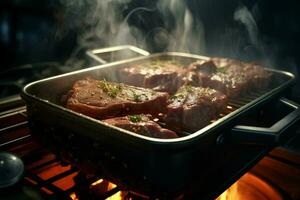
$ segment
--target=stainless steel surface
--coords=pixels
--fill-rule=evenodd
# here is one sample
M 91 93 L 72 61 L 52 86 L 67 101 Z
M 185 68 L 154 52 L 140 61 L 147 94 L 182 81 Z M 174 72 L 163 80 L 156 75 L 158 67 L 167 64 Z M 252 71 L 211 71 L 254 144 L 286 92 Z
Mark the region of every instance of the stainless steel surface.
M 104 79 L 118 82 L 117 70 L 122 67 L 129 66 L 133 64 L 147 61 L 153 59 L 179 59 L 184 62 L 191 62 L 200 59 L 208 60 L 208 57 L 175 52 L 168 53 L 161 53 L 148 56 L 124 60 L 97 66 L 86 69 L 73 72 L 38 81 L 32 83 L 25 86 L 23 92 L 26 96 L 42 102 L 43 104 L 57 108 L 64 112 L 71 113 L 81 118 L 85 118 L 96 123 L 99 126 L 107 126 L 135 137 L 156 143 L 179 143 L 183 141 L 187 142 L 187 141 L 204 136 L 208 130 L 216 128 L 225 123 L 235 118 L 235 116 L 244 112 L 285 90 L 295 79 L 294 75 L 288 72 L 272 69 L 266 69 L 274 73 L 275 77 L 282 77 L 284 80 L 279 83 L 274 84 L 269 90 L 265 91 L 255 98 L 241 105 L 235 110 L 231 112 L 202 129 L 194 133 L 181 138 L 171 139 L 164 139 L 152 138 L 140 135 L 134 133 L 101 123 L 97 120 L 91 118 L 75 112 L 63 107 L 60 102 L 61 96 L 67 92 L 75 81 L 86 77 L 91 76 L 97 79 Z M 53 92 L 49 93 L 49 86 Z
M 279 97 L 284 96 L 296 77 L 292 73 L 271 69 L 266 69 L 273 72 L 274 76 L 271 87 L 265 91 L 255 92 L 239 99 L 228 102 L 232 106 L 236 106 L 236 110 L 228 113 L 204 128 L 181 138 L 171 139 L 164 139 L 152 138 L 144 136 L 105 124 L 100 121 L 68 109 L 62 105 L 61 98 L 72 86 L 75 81 L 90 76 L 96 79 L 104 79 L 112 81 L 118 81 L 118 70 L 123 67 L 159 59 L 166 59 L 177 60 L 184 65 L 199 59 L 210 59 L 206 57 L 183 53 L 171 52 L 169 53 L 162 53 L 105 64 L 74 72 L 65 74 L 31 83 L 22 90 L 22 97 L 26 101 L 29 123 L 33 137 L 49 148 L 59 156 L 77 166 L 83 171 L 101 176 L 118 185 L 138 192 L 160 196 L 185 192 L 192 190 L 198 190 L 201 197 L 209 194 L 212 189 L 221 191 L 248 170 L 272 148 L 267 143 L 259 146 L 247 145 L 235 145 L 227 142 L 226 137 L 230 136 L 231 129 L 238 124 L 241 118 L 255 111 L 259 111 L 265 104 L 277 102 Z
M 101 54 L 102 55 L 105 54 L 109 55 L 110 62 L 113 60 L 118 59 L 116 60 L 128 59 L 128 58 L 133 56 L 135 57 L 138 55 L 142 56 L 146 56 L 150 55 L 150 53 L 144 50 L 134 46 L 128 45 L 124 45 L 122 46 L 117 46 L 105 48 L 90 50 L 86 52 L 87 56 L 88 56 L 101 64 L 103 64 L 108 63 L 108 62 L 107 58 L 102 58 Z M 113 53 L 117 53 L 115 52 L 120 52 L 117 57 L 118 58 L 114 58 Z M 135 55 L 130 56 L 130 53 L 135 53 Z

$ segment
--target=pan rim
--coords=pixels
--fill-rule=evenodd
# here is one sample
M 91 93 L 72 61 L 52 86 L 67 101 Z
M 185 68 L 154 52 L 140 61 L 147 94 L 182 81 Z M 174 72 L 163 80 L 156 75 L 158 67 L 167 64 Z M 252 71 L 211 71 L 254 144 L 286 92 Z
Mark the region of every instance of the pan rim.
M 126 64 L 143 60 L 147 60 L 158 57 L 165 56 L 183 57 L 195 59 L 202 59 L 206 60 L 211 58 L 206 56 L 185 53 L 179 52 L 164 52 L 162 53 L 157 53 L 146 56 L 142 56 L 108 63 L 99 65 L 63 74 L 58 75 L 32 82 L 23 87 L 21 92 L 21 96 L 26 98 L 33 99 L 41 103 L 46 106 L 50 106 L 54 108 L 77 117 L 82 117 L 98 125 L 105 126 L 126 134 L 131 137 L 132 137 L 156 144 L 171 144 L 186 143 L 193 142 L 193 139 L 198 139 L 203 137 L 232 120 L 240 114 L 241 114 L 260 104 L 289 87 L 295 80 L 295 75 L 290 72 L 279 70 L 277 69 L 265 68 L 266 70 L 284 75 L 290 78 L 280 85 L 273 88 L 269 91 L 248 103 L 233 111 L 212 123 L 197 131 L 189 135 L 177 138 L 167 139 L 154 138 L 146 136 L 140 135 L 136 133 L 119 128 L 105 123 L 98 120 L 73 111 L 55 103 L 54 103 L 30 93 L 30 88 L 42 83 L 52 80 L 57 79 L 64 77 L 100 69 L 105 68 L 117 66 L 121 66 L 122 64 Z

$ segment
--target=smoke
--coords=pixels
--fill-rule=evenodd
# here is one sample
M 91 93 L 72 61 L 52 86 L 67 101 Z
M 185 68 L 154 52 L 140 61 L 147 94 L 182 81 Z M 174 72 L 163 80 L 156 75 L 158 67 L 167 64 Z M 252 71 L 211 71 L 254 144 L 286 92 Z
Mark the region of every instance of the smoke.
M 235 11 L 234 14 L 234 20 L 241 23 L 244 27 L 245 28 L 248 35 L 248 37 L 252 47 L 254 47 L 258 54 L 261 58 L 259 59 L 263 59 L 263 63 L 267 65 L 272 65 L 272 60 L 265 50 L 265 46 L 262 41 L 261 38 L 258 27 L 253 15 L 246 6 L 245 6 L 241 4 Z M 258 15 L 259 15 L 259 11 L 256 3 L 253 7 L 253 12 L 254 12 Z
M 202 22 L 194 17 L 187 6 L 184 1 L 172 0 L 161 0 L 144 6 L 141 2 L 126 0 L 69 0 L 61 0 L 61 3 L 65 8 L 63 19 L 63 31 L 57 34 L 65 34 L 71 31 L 76 31 L 77 35 L 77 46 L 72 53 L 71 58 L 76 56 L 82 51 L 99 48 L 127 44 L 136 46 L 146 50 L 155 51 L 175 51 L 197 53 L 201 53 L 205 50 L 204 34 L 204 30 Z M 133 9 L 130 7 L 137 6 Z M 154 18 L 159 20 L 152 20 Z
M 251 12 L 246 6 L 241 4 L 235 11 L 233 16 L 234 20 L 242 24 L 248 34 L 248 38 L 251 44 L 257 51 L 259 55 L 259 59 L 261 63 L 267 66 L 272 67 L 279 65 L 289 65 L 288 70 L 294 72 L 292 73 L 297 73 L 296 67 L 295 60 L 288 56 L 284 56 L 280 55 L 280 51 L 283 47 L 279 40 L 272 39 L 272 38 L 265 35 L 263 38 L 260 33 L 255 18 L 259 18 L 262 12 L 259 8 L 257 3 L 252 6 Z M 254 60 L 252 58 L 249 60 Z
M 225 12 L 226 8 L 221 7 L 228 4 L 212 3 L 203 3 L 199 4 L 188 1 L 175 0 L 140 1 L 128 0 L 59 0 L 65 9 L 63 13 L 61 28 L 59 29 L 58 36 L 72 32 L 76 32 L 77 44 L 70 57 L 75 58 L 81 53 L 87 50 L 127 44 L 136 46 L 151 52 L 171 51 L 184 52 L 214 56 L 229 57 L 249 61 L 259 60 L 264 64 L 268 66 L 273 66 L 277 64 L 279 52 L 281 47 L 264 35 L 260 34 L 256 21 L 260 17 L 262 12 L 259 8 L 258 3 L 249 8 L 242 4 L 236 5 L 231 5 L 230 12 Z M 201 18 L 206 19 L 205 24 L 209 33 L 207 36 Z M 222 19 L 223 14 L 230 17 Z M 192 6 L 199 6 L 191 11 Z
M 184 1 L 170 0 L 162 0 L 158 2 L 158 7 L 159 11 L 163 14 L 163 18 L 166 24 L 166 28 L 170 26 L 170 19 L 174 19 L 173 25 L 173 29 L 169 32 L 166 38 L 168 38 L 168 44 L 166 50 L 169 51 L 176 51 L 183 52 L 196 53 L 200 54 L 204 52 L 205 48 L 205 43 L 204 28 L 202 23 L 199 18 L 194 17 L 188 8 Z
M 68 31 L 76 31 L 78 35 L 77 36 L 77 43 L 78 45 L 73 52 L 73 54 L 71 57 L 75 56 L 82 50 L 99 48 L 105 46 L 111 46 L 124 44 L 128 44 L 144 46 L 139 40 L 139 31 L 129 26 L 127 22 L 123 19 L 122 12 L 122 6 L 126 5 L 129 1 L 123 0 L 122 1 L 118 0 L 103 0 L 105 1 L 99 0 L 86 1 L 78 0 L 61 0 L 61 3 L 65 6 L 64 19 L 64 28 Z
M 251 13 L 248 9 L 248 8 L 244 6 L 240 6 L 234 13 L 234 20 L 241 22 L 245 27 L 249 35 L 250 40 L 252 44 L 258 48 L 258 50 L 262 52 L 263 50 L 263 48 L 260 41 L 258 28 L 256 23 Z

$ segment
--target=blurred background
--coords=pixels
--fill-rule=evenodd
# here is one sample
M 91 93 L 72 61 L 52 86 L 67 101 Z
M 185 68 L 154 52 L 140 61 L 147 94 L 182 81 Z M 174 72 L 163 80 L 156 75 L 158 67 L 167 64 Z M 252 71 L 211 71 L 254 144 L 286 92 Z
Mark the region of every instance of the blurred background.
M 226 1 L 208 0 L 190 0 L 186 1 L 166 0 L 142 0 L 109 0 L 105 1 L 97 0 L 54 0 L 50 1 L 28 0 L 1 0 L 0 5 L 0 53 L 1 57 L 0 78 L 0 97 L 11 95 L 18 92 L 23 85 L 31 81 L 66 72 L 90 66 L 85 57 L 85 50 L 124 44 L 131 44 L 152 52 L 173 51 L 179 51 L 212 56 L 229 57 L 251 62 L 258 62 L 270 67 L 274 67 L 292 72 L 297 75 L 300 62 L 298 53 L 300 29 L 298 6 L 297 1 L 290 0 L 283 2 L 267 0 L 230 0 Z M 296 99 L 300 96 L 296 88 L 293 94 Z

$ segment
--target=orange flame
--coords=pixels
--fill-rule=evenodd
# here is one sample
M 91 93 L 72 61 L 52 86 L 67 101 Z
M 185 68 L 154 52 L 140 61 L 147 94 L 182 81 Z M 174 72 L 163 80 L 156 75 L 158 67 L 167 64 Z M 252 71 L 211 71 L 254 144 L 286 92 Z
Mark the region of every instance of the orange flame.
M 216 200 L 237 200 L 241 199 L 239 197 L 239 192 L 238 187 L 239 185 L 237 181 L 236 183 L 235 183 L 229 188 L 220 195 Z
M 283 199 L 280 193 L 267 182 L 266 182 L 262 179 L 250 173 L 247 173 L 242 177 L 229 188 L 220 195 L 217 199 L 218 200 L 258 200 L 256 199 L 262 200 L 266 200 L 270 199 L 275 200 L 281 200 Z

